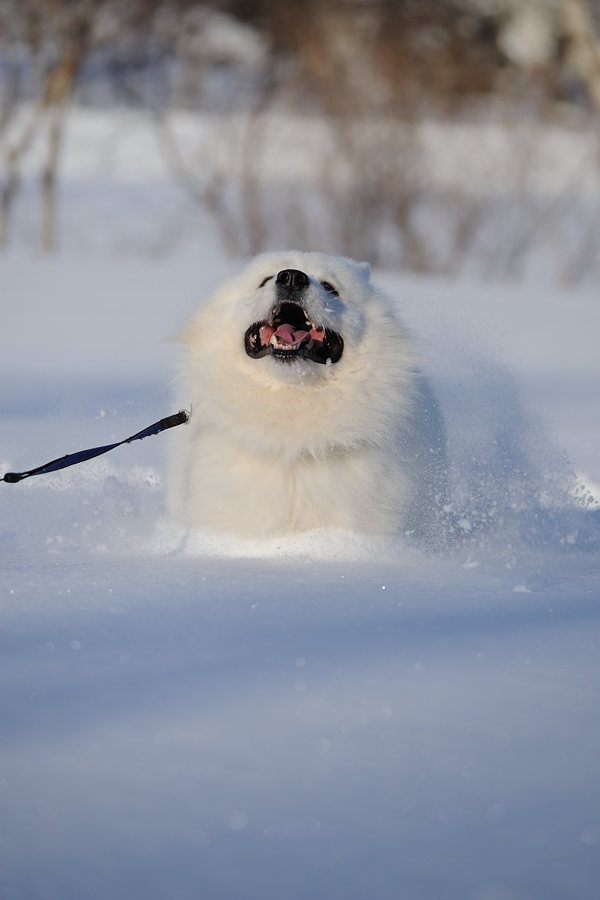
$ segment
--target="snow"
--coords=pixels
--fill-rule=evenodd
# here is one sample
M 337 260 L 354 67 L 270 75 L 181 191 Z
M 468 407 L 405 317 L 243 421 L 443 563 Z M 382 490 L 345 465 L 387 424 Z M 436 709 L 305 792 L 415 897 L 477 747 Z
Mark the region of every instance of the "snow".
M 412 141 L 411 178 L 414 187 L 500 193 L 522 189 L 524 180 L 531 191 L 552 196 L 577 195 L 598 197 L 597 134 L 577 120 L 569 122 L 566 112 L 564 124 L 534 123 L 530 120 L 458 122 L 426 119 L 415 124 L 409 134 Z M 78 107 L 70 111 L 66 123 L 61 171 L 64 178 L 75 181 L 132 182 L 168 182 L 172 174 L 165 151 L 165 134 L 157 125 L 157 117 L 144 110 Z M 332 155 L 337 153 L 330 130 L 320 116 L 270 111 L 261 115 L 262 130 L 255 163 L 261 177 L 279 184 L 286 183 L 319 185 L 324 163 L 334 164 Z M 256 115 L 241 111 L 233 114 L 201 113 L 177 110 L 160 119 L 186 164 L 191 168 L 242 178 L 247 162 L 242 151 Z M 22 173 L 36 178 L 45 159 L 45 133 L 43 128 L 23 159 Z M 23 104 L 11 124 L 10 138 L 22 134 L 35 109 Z M 371 122 L 360 124 L 377 147 L 376 135 L 388 140 L 390 126 L 374 117 Z M 344 171 L 338 158 L 336 178 Z
M 577 504 L 574 471 L 592 488 L 600 483 L 599 354 L 600 305 L 592 293 L 413 279 L 383 270 L 373 276 L 395 297 L 421 348 L 424 369 L 441 399 L 450 442 L 454 504 L 440 542 L 426 545 L 410 536 L 379 539 L 323 531 L 261 544 L 187 532 L 163 512 L 163 454 L 178 430 L 122 448 L 82 466 L 14 485 L 1 484 L 2 723 L 0 844 L 6 896 L 31 900 L 193 900 L 303 900 L 308 897 L 348 900 L 591 900 L 597 896 L 600 855 L 598 668 L 600 602 L 598 503 Z M 160 259 L 68 255 L 33 262 L 13 253 L 0 262 L 3 302 L 0 357 L 0 471 L 22 470 L 78 449 L 124 438 L 174 410 L 168 389 L 176 354 L 169 340 L 201 295 L 232 268 L 207 241 L 193 253 Z

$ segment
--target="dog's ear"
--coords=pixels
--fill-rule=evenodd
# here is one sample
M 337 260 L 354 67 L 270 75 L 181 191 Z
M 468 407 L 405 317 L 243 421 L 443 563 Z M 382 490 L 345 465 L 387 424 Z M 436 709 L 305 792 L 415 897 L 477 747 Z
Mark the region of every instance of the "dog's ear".
M 371 269 L 369 262 L 364 261 L 360 263 L 359 264 L 359 268 L 364 274 L 367 279 L 370 277 Z

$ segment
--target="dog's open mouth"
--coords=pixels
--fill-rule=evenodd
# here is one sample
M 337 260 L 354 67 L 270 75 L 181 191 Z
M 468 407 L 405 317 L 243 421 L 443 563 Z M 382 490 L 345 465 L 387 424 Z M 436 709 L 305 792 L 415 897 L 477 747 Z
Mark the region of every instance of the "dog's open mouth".
M 309 321 L 303 308 L 299 303 L 286 301 L 275 305 L 272 310 L 270 319 L 254 323 L 245 333 L 245 352 L 252 358 L 257 359 L 270 355 L 277 359 L 289 361 L 300 358 L 323 364 L 332 364 L 338 362 L 342 355 L 344 346 L 342 337 L 335 331 L 316 325 Z

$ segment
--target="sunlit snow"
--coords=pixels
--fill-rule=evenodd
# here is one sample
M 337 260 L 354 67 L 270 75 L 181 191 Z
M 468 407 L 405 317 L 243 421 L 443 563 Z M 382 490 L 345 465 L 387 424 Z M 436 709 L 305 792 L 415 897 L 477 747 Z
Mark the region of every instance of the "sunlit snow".
M 381 272 L 374 276 L 395 298 L 421 346 L 423 367 L 441 399 L 450 447 L 453 505 L 437 536 L 380 538 L 320 531 L 261 543 L 187 531 L 164 512 L 164 455 L 175 433 L 149 438 L 84 465 L 16 485 L 1 484 L 2 744 L 0 848 L 6 897 L 30 900 L 306 900 L 593 900 L 600 880 L 600 719 L 598 715 L 600 422 L 598 418 L 600 305 L 593 295 L 422 281 Z M 229 264 L 207 252 L 161 262 L 96 259 L 29 262 L 13 256 L 0 262 L 3 295 L 0 472 L 26 469 L 75 450 L 124 438 L 174 410 L 169 389 L 176 352 L 167 342 L 198 298 L 226 272 Z

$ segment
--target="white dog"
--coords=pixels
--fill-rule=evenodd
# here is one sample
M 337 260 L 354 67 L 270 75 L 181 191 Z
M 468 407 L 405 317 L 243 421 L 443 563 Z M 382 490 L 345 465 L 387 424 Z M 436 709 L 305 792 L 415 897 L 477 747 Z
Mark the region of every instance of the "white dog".
M 317 253 L 278 252 L 262 254 L 210 296 L 180 336 L 184 354 L 179 387 L 182 405 L 193 407 L 191 423 L 174 436 L 170 478 L 170 512 L 192 526 L 250 536 L 271 535 L 331 526 L 358 531 L 387 532 L 419 527 L 443 501 L 443 437 L 435 404 L 417 372 L 415 349 L 384 295 L 371 284 L 369 264 Z

